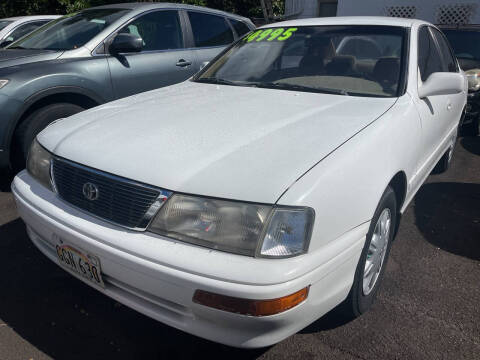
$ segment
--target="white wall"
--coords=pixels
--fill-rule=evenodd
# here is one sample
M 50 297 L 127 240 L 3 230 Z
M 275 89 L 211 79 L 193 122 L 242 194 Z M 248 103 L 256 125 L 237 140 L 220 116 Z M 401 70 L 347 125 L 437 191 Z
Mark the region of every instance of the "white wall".
M 291 16 L 297 14 L 296 18 L 307 18 L 316 17 L 318 13 L 318 0 L 285 0 L 285 16 Z
M 480 24 L 480 0 L 396 0 L 339 0 L 337 15 L 340 16 L 367 16 L 371 15 L 376 16 L 387 16 L 387 9 L 392 6 L 415 6 L 416 10 L 416 18 L 428 21 L 434 23 L 438 23 L 438 11 L 441 6 L 468 5 L 474 9 L 474 15 L 471 19 L 471 23 Z

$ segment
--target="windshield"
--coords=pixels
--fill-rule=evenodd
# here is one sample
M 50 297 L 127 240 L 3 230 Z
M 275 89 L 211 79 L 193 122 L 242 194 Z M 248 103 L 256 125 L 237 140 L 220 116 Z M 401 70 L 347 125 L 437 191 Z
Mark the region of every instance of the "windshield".
M 195 77 L 193 81 L 242 86 L 251 86 L 299 91 L 332 93 L 345 95 L 390 97 L 397 96 L 401 89 L 401 75 L 404 62 L 406 29 L 400 27 L 384 26 L 362 26 L 308 26 L 285 28 L 278 27 L 261 29 L 247 35 L 213 63 Z
M 451 45 L 454 51 L 457 58 L 468 59 L 480 61 L 480 46 L 478 45 L 480 42 L 480 31 L 456 30 L 443 30 Z
M 88 10 L 65 16 L 50 23 L 29 35 L 10 45 L 8 48 L 55 50 L 69 50 L 78 48 L 82 46 L 130 10 L 123 9 L 104 9 Z
M 11 22 L 12 24 L 12 21 L 4 20 L 0 20 L 0 31 L 10 24 Z

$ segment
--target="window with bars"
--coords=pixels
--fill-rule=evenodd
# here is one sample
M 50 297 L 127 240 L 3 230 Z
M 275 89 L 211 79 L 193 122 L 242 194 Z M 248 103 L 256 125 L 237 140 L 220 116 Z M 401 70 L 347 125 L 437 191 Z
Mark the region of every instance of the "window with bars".
M 478 6 L 477 4 L 470 3 L 466 4 L 453 4 L 441 5 L 437 8 L 436 17 L 436 22 L 439 24 L 469 24 L 471 21 L 477 10 Z
M 386 7 L 385 11 L 385 15 L 390 17 L 407 18 L 415 18 L 417 10 L 415 6 L 389 6 L 391 7 Z

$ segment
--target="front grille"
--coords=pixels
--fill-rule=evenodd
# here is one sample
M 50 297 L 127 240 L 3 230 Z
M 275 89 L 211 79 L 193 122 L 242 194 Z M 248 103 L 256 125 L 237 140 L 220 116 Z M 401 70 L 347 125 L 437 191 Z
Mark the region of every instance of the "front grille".
M 125 179 L 79 165 L 60 159 L 54 159 L 52 166 L 52 175 L 57 193 L 61 199 L 89 213 L 106 220 L 133 229 L 143 229 L 148 225 L 149 219 L 153 216 L 152 212 L 162 191 Z M 93 184 L 98 190 L 98 198 L 90 201 L 84 194 L 84 186 L 88 183 Z

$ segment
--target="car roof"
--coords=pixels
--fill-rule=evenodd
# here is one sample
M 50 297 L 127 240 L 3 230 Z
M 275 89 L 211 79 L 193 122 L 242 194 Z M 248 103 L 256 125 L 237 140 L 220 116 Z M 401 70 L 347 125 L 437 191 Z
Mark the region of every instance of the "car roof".
M 194 10 L 218 14 L 219 15 L 250 21 L 249 19 L 235 14 L 215 9 L 205 7 L 183 4 L 179 3 L 157 2 L 144 2 L 140 3 L 122 3 L 112 4 L 94 7 L 84 10 L 97 9 L 101 9 L 116 8 L 136 10 L 137 12 L 150 10 L 157 9 L 170 9 L 168 8 L 177 9 Z
M 51 19 L 55 19 L 61 17 L 61 15 L 34 15 L 30 16 L 21 16 L 5 18 L 0 19 L 0 20 L 13 21 L 20 21 L 18 20 L 27 21 L 32 20 Z
M 381 25 L 388 26 L 411 27 L 415 25 L 426 24 L 431 24 L 421 20 L 406 18 L 400 18 L 376 16 L 346 16 L 344 17 L 324 17 L 292 20 L 289 20 L 267 25 L 264 27 L 279 26 L 308 26 L 331 25 Z

